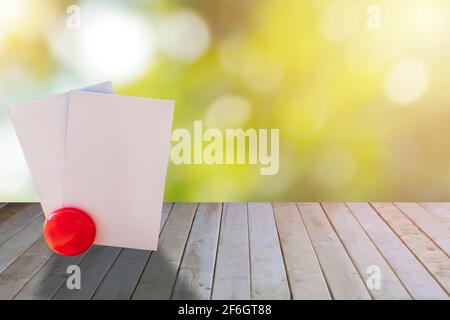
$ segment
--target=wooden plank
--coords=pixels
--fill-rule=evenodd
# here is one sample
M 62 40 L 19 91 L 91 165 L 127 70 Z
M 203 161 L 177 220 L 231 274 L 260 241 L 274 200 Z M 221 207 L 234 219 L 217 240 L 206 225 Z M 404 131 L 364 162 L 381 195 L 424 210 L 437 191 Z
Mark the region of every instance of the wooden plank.
M 219 233 L 222 208 L 222 204 L 218 203 L 201 203 L 198 208 L 188 240 L 179 271 L 172 298 L 177 300 L 184 299 L 201 299 L 203 300 L 210 299 L 215 263 Z
M 0 275 L 0 299 L 4 300 L 7 299 L 12 299 L 20 290 L 32 277 L 48 260 L 53 254 L 51 250 L 47 246 L 43 238 L 41 238 L 36 242 L 8 267 Z
M 14 209 L 10 207 L 8 213 L 11 213 L 9 219 L 0 224 L 0 245 L 4 244 L 8 240 L 18 232 L 28 225 L 32 221 L 42 215 L 42 207 L 38 204 L 32 204 L 34 205 L 25 206 L 20 211 L 17 207 Z M 17 212 L 14 210 L 19 210 Z
M 393 269 L 405 287 L 414 299 L 446 299 L 447 295 L 445 292 L 412 253 L 403 243 L 391 229 L 368 203 L 346 203 L 353 214 Z
M 139 279 L 151 254 L 151 251 L 145 250 L 131 249 L 127 248 L 122 250 L 114 263 L 97 289 L 92 299 L 95 300 L 126 300 L 130 299 L 133 293 Z
M 412 221 L 439 247 L 448 255 L 450 255 L 450 232 L 434 217 L 416 203 L 412 202 L 396 202 L 395 205 Z
M 336 234 L 326 218 L 320 205 L 316 203 L 297 203 L 299 210 L 311 239 L 314 248 L 321 266 L 333 298 L 336 299 L 372 299 L 366 288 L 364 283 Z
M 421 206 L 442 223 L 443 223 L 447 226 L 450 226 L 450 207 L 447 206 L 446 203 L 434 202 L 421 202 L 420 205 Z
M 2 272 L 28 248 L 42 236 L 42 232 L 43 224 L 45 219 L 42 215 L 30 223 L 24 228 L 19 232 L 17 233 L 2 245 L 0 247 L 0 272 Z
M 250 286 L 250 276 L 248 226 L 247 203 L 228 203 L 224 205 L 222 217 L 215 271 L 213 284 L 212 299 L 250 299 L 251 295 Z
M 92 248 L 83 259 L 79 265 L 81 276 L 81 289 L 69 289 L 66 285 L 62 285 L 51 299 L 58 300 L 87 300 L 91 299 L 96 289 L 115 260 L 122 249 L 117 247 L 111 247 L 95 245 Z
M 306 300 L 327 300 L 332 299 L 318 261 L 305 227 L 298 210 L 294 203 L 274 203 L 273 208 L 285 264 L 292 297 L 293 299 Z
M 7 212 L 9 211 L 4 209 L 8 206 L 8 203 L 0 203 L 0 224 L 4 221 L 8 219 L 10 217 L 11 213 Z
M 30 204 L 26 203 L 2 203 L 0 209 L 0 225 L 4 223 L 6 221 L 12 216 L 16 213 L 27 208 Z
M 161 233 L 169 215 L 173 208 L 174 204 L 175 203 L 171 202 L 169 203 L 164 203 L 163 206 L 161 216 L 160 229 L 160 233 Z
M 94 294 L 93 299 L 98 300 L 110 299 L 117 300 L 123 300 L 130 299 L 139 279 L 152 252 L 150 251 L 125 248 L 121 252 Z M 162 229 L 173 206 L 173 203 L 164 203 L 162 210 L 161 217 L 160 231 Z
M 66 273 L 67 269 L 70 265 L 78 265 L 88 252 L 86 252 L 80 255 L 67 257 L 54 254 L 47 262 L 18 293 L 14 298 L 18 300 L 46 300 L 51 299 L 60 287 L 65 284 L 68 274 Z
M 392 203 L 374 203 L 373 206 L 384 220 L 410 249 L 418 258 L 440 284 L 447 293 L 448 295 L 450 291 L 450 260 L 446 254 L 442 251 L 424 234 Z
M 349 210 L 343 203 L 324 203 L 323 208 L 330 221 L 359 272 L 361 276 L 366 282 L 366 286 L 374 299 L 381 299 L 385 300 L 398 299 L 412 299 L 388 264 Z M 367 284 L 367 279 L 371 276 L 370 267 L 375 265 L 380 273 L 380 288 L 370 288 Z
M 276 226 L 271 203 L 248 203 L 249 242 L 250 247 L 251 293 L 251 298 L 255 300 L 264 299 L 280 300 L 283 299 L 290 299 L 290 293 Z
M 435 204 L 445 208 L 449 210 L 450 210 L 450 202 L 446 202 L 440 201 L 442 202 L 420 202 L 422 203 L 426 203 Z
M 175 282 L 178 270 L 197 206 L 197 203 L 176 203 L 168 219 L 159 239 L 158 251 L 154 252 L 151 256 L 144 270 L 133 295 L 131 299 L 170 299 Z

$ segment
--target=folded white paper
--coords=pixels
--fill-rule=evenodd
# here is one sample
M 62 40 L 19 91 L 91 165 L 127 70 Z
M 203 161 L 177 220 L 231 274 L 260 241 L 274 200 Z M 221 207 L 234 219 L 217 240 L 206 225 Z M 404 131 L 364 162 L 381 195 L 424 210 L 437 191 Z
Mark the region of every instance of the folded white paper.
M 73 206 L 86 211 L 92 216 L 96 224 L 97 232 L 95 244 L 154 250 L 157 246 L 164 189 L 170 144 L 170 138 L 174 107 L 174 101 L 123 96 L 77 91 L 72 91 L 69 95 L 69 106 L 63 184 L 63 206 Z
M 32 177 L 37 189 L 45 216 L 62 206 L 63 174 L 64 153 L 66 133 L 66 127 L 68 107 L 69 92 L 55 95 L 40 100 L 9 108 L 10 117 L 14 126 Z M 97 85 L 81 89 L 79 90 L 109 93 L 113 93 L 111 82 L 106 82 Z

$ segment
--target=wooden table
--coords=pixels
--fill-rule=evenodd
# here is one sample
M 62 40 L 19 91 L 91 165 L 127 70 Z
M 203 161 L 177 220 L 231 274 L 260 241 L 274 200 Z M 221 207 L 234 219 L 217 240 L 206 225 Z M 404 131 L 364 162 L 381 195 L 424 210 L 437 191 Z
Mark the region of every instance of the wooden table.
M 43 216 L 40 204 L 0 204 L 0 299 L 278 299 L 449 299 L 450 287 L 450 203 L 412 203 L 174 203 L 164 203 L 159 249 L 155 252 L 109 247 L 95 246 L 83 255 L 72 257 L 63 257 L 53 254 L 47 247 L 42 237 Z M 68 265 L 79 265 L 81 272 L 81 290 L 69 290 L 66 285 Z M 380 287 L 376 286 L 376 275 L 381 275 Z

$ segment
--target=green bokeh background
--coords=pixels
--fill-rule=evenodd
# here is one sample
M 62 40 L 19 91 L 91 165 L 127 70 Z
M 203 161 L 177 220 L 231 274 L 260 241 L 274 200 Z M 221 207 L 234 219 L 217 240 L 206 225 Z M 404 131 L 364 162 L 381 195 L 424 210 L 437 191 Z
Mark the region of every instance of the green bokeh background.
M 138 74 L 113 74 L 112 78 L 116 94 L 172 99 L 177 101 L 173 128 L 192 128 L 194 120 L 202 120 L 210 127 L 280 128 L 280 170 L 276 176 L 261 176 L 257 165 L 169 165 L 165 196 L 167 201 L 218 201 L 271 200 L 275 201 L 358 200 L 448 200 L 450 195 L 450 62 L 450 2 L 443 0 L 336 1 L 316 0 L 254 0 L 84 1 L 2 1 L 0 16 L 0 201 L 25 201 L 38 200 L 5 107 L 41 97 L 107 80 L 108 72 L 117 70 L 122 61 L 142 57 L 135 52 L 151 45 Z M 95 29 L 97 16 L 111 11 L 121 19 L 145 21 L 149 27 L 140 47 L 124 49 L 122 44 L 135 34 L 127 28 L 103 35 Z M 81 9 L 80 30 L 66 28 L 68 6 L 78 4 Z M 105 40 L 112 49 L 104 64 L 92 69 L 85 67 L 99 61 L 84 61 L 105 50 Z M 98 43 L 86 49 L 79 42 L 80 32 L 99 34 Z M 367 23 L 372 14 L 371 4 L 380 9 L 381 29 L 371 29 Z M 182 35 L 167 30 L 168 20 L 188 30 Z M 216 103 L 227 96 L 230 105 Z M 173 36 L 169 49 L 163 42 Z M 189 56 L 190 49 L 197 49 L 195 57 Z M 401 100 L 396 93 L 407 97 Z

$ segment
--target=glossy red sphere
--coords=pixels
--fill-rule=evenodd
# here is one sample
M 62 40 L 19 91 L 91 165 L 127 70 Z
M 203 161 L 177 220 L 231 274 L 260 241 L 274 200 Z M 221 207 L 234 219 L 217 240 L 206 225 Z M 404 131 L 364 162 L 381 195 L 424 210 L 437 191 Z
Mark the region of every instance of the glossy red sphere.
M 68 256 L 72 256 L 80 254 L 87 250 L 93 243 L 96 235 L 96 228 L 95 223 L 89 214 L 77 208 L 61 208 L 51 213 L 47 218 L 44 225 L 44 237 L 49 247 L 55 252 L 61 255 Z

